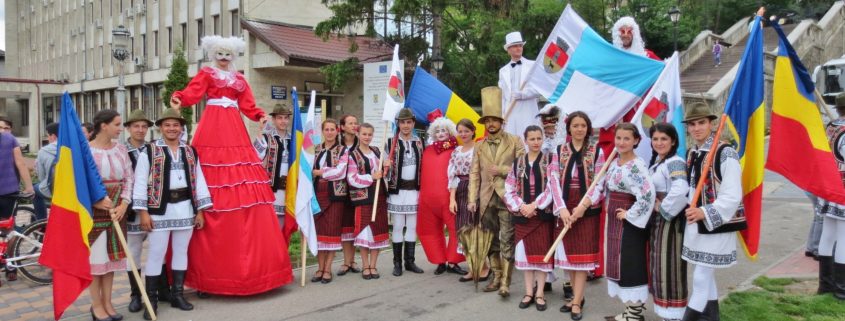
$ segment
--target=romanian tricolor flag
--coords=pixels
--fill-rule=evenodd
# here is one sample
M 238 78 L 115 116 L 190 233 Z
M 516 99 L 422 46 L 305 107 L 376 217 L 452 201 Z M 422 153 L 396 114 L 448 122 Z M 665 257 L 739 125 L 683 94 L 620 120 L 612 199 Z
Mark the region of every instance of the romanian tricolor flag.
M 54 316 L 57 321 L 64 312 L 90 284 L 92 279 L 89 262 L 90 250 L 88 235 L 93 225 L 93 204 L 106 197 L 106 191 L 91 153 L 69 94 L 65 91 L 62 101 L 58 139 L 58 155 L 54 176 L 55 184 L 48 225 L 51 231 L 45 235 L 41 256 L 38 262 L 53 269 L 53 288 Z
M 418 66 L 415 71 L 405 104 L 409 108 L 413 111 L 417 122 L 427 126 L 428 120 L 427 115 L 437 109 L 446 117 L 456 123 L 464 118 L 468 119 L 476 124 L 476 137 L 483 137 L 485 129 L 483 125 L 478 124 L 479 114 L 474 111 L 470 106 L 450 89 L 423 69 Z
M 756 259 L 759 246 L 763 185 L 764 161 L 765 111 L 763 60 L 763 37 L 761 23 L 761 18 L 757 16 L 752 25 L 752 29 L 725 107 L 725 113 L 727 117 L 727 127 L 739 154 L 742 171 L 743 202 L 748 228 L 740 232 L 744 247 L 749 258 Z
M 775 62 L 770 144 L 766 168 L 779 173 L 801 188 L 825 200 L 840 204 L 845 204 L 845 190 L 827 138 L 822 119 L 814 98 L 814 85 L 807 71 L 796 54 L 779 25 L 775 21 L 772 25 L 780 38 L 778 55 Z
M 299 229 L 303 235 L 303 240 L 308 246 L 313 255 L 317 256 L 316 235 L 313 215 L 320 211 L 313 189 L 312 170 L 314 144 L 312 137 L 314 130 L 314 116 L 316 93 L 312 91 L 307 128 L 308 138 L 304 133 L 304 127 L 299 106 L 298 94 L 294 86 L 291 93 L 293 102 L 291 128 L 292 128 L 288 159 L 289 166 L 286 183 L 285 206 L 285 224 L 283 230 L 284 237 L 289 240 L 293 232 Z

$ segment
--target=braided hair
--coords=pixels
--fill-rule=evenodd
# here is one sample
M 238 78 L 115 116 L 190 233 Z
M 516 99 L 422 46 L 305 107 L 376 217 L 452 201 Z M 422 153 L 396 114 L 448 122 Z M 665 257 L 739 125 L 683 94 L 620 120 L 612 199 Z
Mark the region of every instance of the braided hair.
M 109 109 L 105 109 L 100 111 L 95 114 L 92 121 L 93 123 L 93 130 L 90 136 L 89 141 L 95 140 L 98 134 L 100 134 L 102 124 L 107 124 L 113 121 L 113 120 L 120 115 L 117 111 Z

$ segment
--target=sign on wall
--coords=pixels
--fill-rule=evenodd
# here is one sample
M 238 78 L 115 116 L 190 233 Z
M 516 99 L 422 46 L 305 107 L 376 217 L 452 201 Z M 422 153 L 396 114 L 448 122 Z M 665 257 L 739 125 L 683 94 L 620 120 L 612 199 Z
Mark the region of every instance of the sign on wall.
M 359 120 L 360 123 L 366 122 L 372 124 L 375 128 L 374 137 L 372 145 L 381 148 L 385 147 L 383 138 L 385 127 L 382 117 L 387 91 L 388 79 L 389 81 L 392 61 L 384 61 L 364 64 L 363 84 L 363 120 Z M 400 68 L 402 75 L 402 79 L 404 79 L 404 68 Z M 400 60 L 399 64 L 404 64 L 404 61 Z
M 282 100 L 286 100 L 287 98 L 287 87 L 285 86 L 271 86 L 271 99 Z

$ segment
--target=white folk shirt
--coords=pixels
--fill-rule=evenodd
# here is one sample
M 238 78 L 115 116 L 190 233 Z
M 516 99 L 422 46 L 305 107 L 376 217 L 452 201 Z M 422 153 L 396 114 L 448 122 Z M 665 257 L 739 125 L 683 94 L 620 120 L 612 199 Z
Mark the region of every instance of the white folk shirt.
M 517 100 L 513 108 L 507 118 L 503 127 L 505 131 L 518 137 L 523 137 L 525 128 L 531 125 L 541 125 L 536 116 L 539 110 L 538 103 L 538 95 L 531 87 L 527 85 L 520 91 L 521 84 L 527 80 L 528 74 L 535 61 L 520 57 L 519 64 L 512 66 L 515 61 L 508 62 L 507 64 L 500 68 L 498 86 L 502 91 L 502 117 L 505 118 L 512 100 Z
M 153 230 L 158 231 L 192 229 L 194 224 L 194 213 L 191 203 L 193 199 L 173 203 L 168 203 L 164 215 L 150 215 L 153 225 Z M 148 192 L 148 186 L 150 167 L 147 151 L 139 154 L 135 172 L 135 179 L 133 191 L 133 209 L 137 211 L 147 210 Z M 189 148 L 184 143 L 180 143 L 180 148 L 174 153 L 161 139 L 152 144 L 163 147 L 169 154 L 171 161 L 169 189 L 187 188 L 189 177 L 185 176 L 184 166 L 189 166 L 182 163 L 181 148 Z M 198 157 L 196 163 L 196 198 L 202 203 L 196 210 L 202 210 L 212 207 L 211 198 L 201 167 Z
M 658 212 L 663 219 L 670 221 L 680 214 L 688 202 L 688 193 L 690 189 L 690 185 L 687 180 L 686 163 L 683 159 L 676 155 L 675 155 L 662 162 L 651 166 L 649 169 L 657 194 L 666 194 L 658 207 Z

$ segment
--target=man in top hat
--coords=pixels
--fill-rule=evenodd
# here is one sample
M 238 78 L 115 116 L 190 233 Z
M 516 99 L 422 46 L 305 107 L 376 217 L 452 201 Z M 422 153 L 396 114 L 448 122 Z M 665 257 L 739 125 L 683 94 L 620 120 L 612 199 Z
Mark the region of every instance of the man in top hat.
M 204 224 L 203 210 L 212 207 L 212 200 L 195 150 L 180 140 L 185 120 L 176 109 L 166 108 L 155 124 L 161 132 L 162 138 L 152 143 L 139 155 L 135 169 L 135 180 L 133 192 L 133 208 L 138 214 L 141 229 L 148 233 L 149 245 L 145 271 L 146 283 L 146 291 L 155 312 L 159 296 L 157 285 L 164 272 L 161 267 L 169 246 L 172 254 L 171 266 L 173 282 L 170 292 L 170 305 L 184 311 L 192 310 L 193 306 L 183 296 L 185 275 L 188 267 L 188 247 L 194 228 L 201 229 Z M 148 310 L 144 315 L 145 320 L 151 320 Z
M 394 263 L 393 276 L 402 276 L 403 253 L 405 270 L 417 273 L 424 273 L 415 263 L 415 248 L 417 236 L 416 232 L 418 200 L 420 185 L 420 162 L 424 147 L 424 142 L 414 134 L 415 118 L 410 108 L 403 108 L 397 113 L 396 120 L 399 129 L 397 135 L 386 142 L 385 151 L 389 153 L 383 164 L 388 195 L 387 202 L 387 209 L 391 217 L 393 225 L 392 236 Z M 446 272 L 438 269 L 435 273 L 439 274 Z M 394 145 L 395 151 L 391 150 Z
M 525 43 L 520 32 L 516 31 L 507 34 L 504 48 L 510 57 L 510 61 L 499 70 L 499 77 L 498 86 L 502 91 L 502 114 L 506 118 L 504 122 L 504 130 L 509 133 L 518 137 L 522 137 L 526 128 L 531 125 L 541 125 L 535 117 L 538 110 L 538 94 L 529 86 L 523 86 L 535 61 L 523 58 L 523 47 Z
M 845 300 L 845 250 L 840 246 L 834 248 L 834 244 L 845 245 L 845 204 L 836 204 L 819 199 L 819 215 L 823 216 L 822 230 L 818 248 L 819 274 L 819 283 L 818 294 L 833 293 L 835 297 L 841 300 Z M 845 93 L 840 93 L 835 100 L 835 107 L 839 117 L 827 126 L 827 136 L 841 175 L 845 183 L 845 139 L 842 138 L 845 134 Z
M 153 122 L 148 118 L 142 109 L 137 109 L 132 111 L 127 119 L 124 123 L 124 126 L 129 135 L 124 143 L 128 151 L 133 170 L 137 167 L 139 156 L 149 148 L 149 144 L 146 140 L 149 128 L 153 126 Z M 141 262 L 143 243 L 147 236 L 147 232 L 140 228 L 140 218 L 134 210 L 129 209 L 127 215 L 127 242 L 130 254 L 133 258 L 134 262 Z M 139 312 L 143 307 L 141 300 L 140 286 L 136 282 L 131 272 L 128 272 L 130 283 L 130 301 L 128 307 L 129 312 Z M 159 297 L 161 301 L 170 301 L 169 285 L 167 278 L 159 278 Z M 162 263 L 161 270 L 166 271 L 166 265 Z
M 268 125 L 262 122 L 262 132 L 259 137 L 255 138 L 253 145 L 262 161 L 262 165 L 267 172 L 270 179 L 271 188 L 275 195 L 274 209 L 279 221 L 280 227 L 284 225 L 286 189 L 286 182 L 289 165 L 288 158 L 291 136 L 289 126 L 292 114 L 292 110 L 287 105 L 276 104 L 273 110 L 270 114 L 272 124 Z
M 482 116 L 478 121 L 486 127 L 487 135 L 475 148 L 469 178 L 469 193 L 468 210 L 472 213 L 480 213 L 481 224 L 484 229 L 494 233 L 489 255 L 494 277 L 484 290 L 486 292 L 498 291 L 501 296 L 505 297 L 509 295 L 509 288 L 514 261 L 513 227 L 511 223 L 511 216 L 503 201 L 505 180 L 515 160 L 526 152 L 521 139 L 502 130 L 504 120 L 501 113 L 502 91 L 499 87 L 487 87 L 482 89 Z
M 719 320 L 718 296 L 715 275 L 715 269 L 732 267 L 736 262 L 737 256 L 736 244 L 737 240 L 736 232 L 747 228 L 742 202 L 741 168 L 737 151 L 729 143 L 719 141 L 713 132 L 713 121 L 717 118 L 705 102 L 695 102 L 689 105 L 684 120 L 693 143 L 687 155 L 687 166 L 690 188 L 690 201 L 694 196 L 695 190 L 703 172 L 708 153 L 716 152 L 696 207 L 686 209 L 684 213 L 688 224 L 685 230 L 682 258 L 694 266 L 692 289 L 683 320 Z

